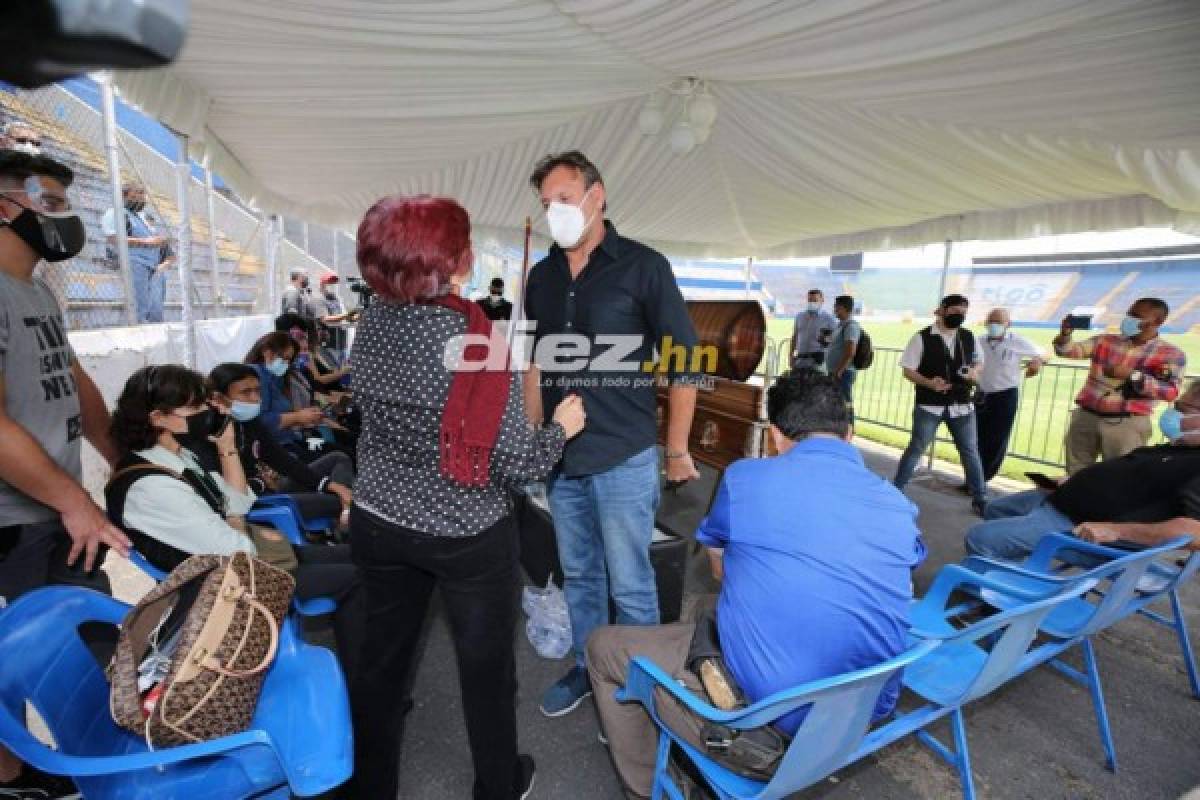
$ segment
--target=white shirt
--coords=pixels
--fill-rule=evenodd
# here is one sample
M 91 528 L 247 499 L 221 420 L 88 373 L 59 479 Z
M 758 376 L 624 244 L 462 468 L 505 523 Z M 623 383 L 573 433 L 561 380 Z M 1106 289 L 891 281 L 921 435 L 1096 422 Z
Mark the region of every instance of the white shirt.
M 116 213 L 114 209 L 110 208 L 103 213 L 101 224 L 103 234 L 107 237 L 117 235 L 116 222 Z M 141 212 L 136 212 L 136 216 L 151 229 L 155 229 L 155 223 L 152 217 L 150 217 L 144 208 Z
M 1044 358 L 1044 352 L 1036 345 L 1021 335 L 1008 331 L 1000 340 L 993 340 L 985 336 L 977 336 L 977 347 L 985 352 L 985 363 L 979 379 L 979 389 L 986 393 L 998 392 L 1019 386 L 1022 379 L 1022 360 L 1029 358 Z
M 900 367 L 916 371 L 919 367 L 923 354 L 923 339 L 918 331 L 909 340 L 899 362 Z M 945 330 L 935 322 L 932 326 L 932 330 L 940 335 L 946 343 L 947 349 L 953 353 L 957 344 L 957 329 Z M 959 417 L 972 413 L 974 404 L 968 403 L 946 405 L 944 410 L 949 417 Z M 984 355 L 977 336 L 972 366 L 985 363 Z M 921 409 L 929 413 L 941 416 L 944 408 L 937 406 L 920 405 Z
M 123 519 L 125 525 L 188 554 L 229 555 L 236 552 L 257 553 L 251 538 L 232 527 L 210 507 L 190 485 L 170 476 L 150 475 L 136 481 L 127 493 Z M 185 469 L 204 470 L 188 449 L 180 449 L 178 456 L 160 445 L 135 454 L 150 462 L 182 473 Z M 245 494 L 234 491 L 218 472 L 208 472 L 226 497 L 229 515 L 244 515 L 258 498 L 248 488 Z

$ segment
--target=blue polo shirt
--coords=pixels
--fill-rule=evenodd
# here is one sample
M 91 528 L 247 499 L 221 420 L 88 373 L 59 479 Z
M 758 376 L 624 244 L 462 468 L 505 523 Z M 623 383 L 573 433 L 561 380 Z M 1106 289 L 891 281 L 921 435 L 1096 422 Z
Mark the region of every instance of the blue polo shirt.
M 898 489 L 868 470 L 856 448 L 832 437 L 801 440 L 783 456 L 737 461 L 727 469 L 710 512 L 700 525 L 696 538 L 707 547 L 723 549 L 724 578 L 718 604 L 718 632 L 724 658 L 734 678 L 752 702 L 784 689 L 881 663 L 905 650 L 909 603 L 912 595 L 911 570 L 924 559 L 925 551 L 916 522 L 918 510 Z M 899 691 L 899 675 L 881 693 L 874 712 L 877 719 L 893 710 Z M 802 709 L 779 720 L 780 727 L 793 734 L 808 710 Z

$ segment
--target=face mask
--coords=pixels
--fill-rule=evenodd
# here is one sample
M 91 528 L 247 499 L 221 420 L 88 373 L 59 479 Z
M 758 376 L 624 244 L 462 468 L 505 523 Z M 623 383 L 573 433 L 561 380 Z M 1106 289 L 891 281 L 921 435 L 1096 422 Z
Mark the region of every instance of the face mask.
M 563 249 L 570 249 L 576 246 L 582 238 L 591 220 L 584 217 L 581 207 L 592 190 L 589 188 L 578 206 L 556 201 L 550 203 L 546 211 L 546 218 L 550 232 L 556 243 Z
M 35 156 L 40 156 L 42 153 L 42 149 L 40 145 L 32 142 L 17 142 L 13 144 L 11 149 L 29 154 Z
M 944 326 L 951 329 L 957 329 L 965 322 L 965 314 L 959 313 L 952 313 L 950 314 L 944 314 L 942 318 Z
M 261 413 L 261 402 L 257 402 L 253 403 L 244 401 L 236 401 L 232 401 L 230 415 L 234 419 L 240 422 L 247 422 L 256 418 Z
M 987 328 L 989 337 L 995 339 L 999 339 L 1003 337 L 1006 331 L 1006 325 L 999 323 L 988 323 Z
M 205 410 L 185 418 L 187 425 L 187 433 L 173 433 L 174 438 L 182 445 L 192 450 L 209 443 L 209 438 L 214 432 L 221 417 L 210 409 Z
M 1141 326 L 1142 322 L 1139 318 L 1128 315 L 1120 322 L 1120 332 L 1123 337 L 1128 338 L 1133 338 L 1137 336 L 1141 333 Z
M 817 302 L 809 301 L 807 304 L 807 310 L 811 313 L 815 313 L 819 311 L 821 307 L 821 303 Z
M 277 377 L 281 377 L 288 371 L 289 365 L 287 361 L 277 356 L 274 360 L 267 364 L 267 368 L 270 373 Z
M 59 262 L 75 257 L 83 248 L 86 242 L 86 231 L 82 220 L 76 212 L 36 212 L 27 208 L 11 221 L 0 221 L 0 225 L 6 225 L 44 260 L 48 262 Z
M 127 210 L 133 213 L 138 213 L 144 210 L 146 204 L 145 201 L 128 201 L 125 206 Z

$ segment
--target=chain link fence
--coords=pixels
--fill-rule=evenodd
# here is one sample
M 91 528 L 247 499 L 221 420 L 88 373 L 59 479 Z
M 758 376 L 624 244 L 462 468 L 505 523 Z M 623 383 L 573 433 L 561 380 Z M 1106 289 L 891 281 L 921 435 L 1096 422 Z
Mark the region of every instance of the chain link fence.
M 77 176 L 69 194 L 89 233 L 86 247 L 78 257 L 66 263 L 43 266 L 41 274 L 54 291 L 64 309 L 69 329 L 90 329 L 130 324 L 132 298 L 128 297 L 119 263 L 103 232 L 102 219 L 113 204 L 106 154 L 102 114 L 86 102 L 62 87 L 53 86 L 33 91 L 0 92 L 0 124 L 14 119 L 28 124 L 41 134 L 44 153 L 70 166 Z M 191 303 L 195 319 L 219 318 L 257 313 L 278 313 L 269 300 L 271 284 L 267 268 L 271 222 L 244 206 L 228 190 L 209 190 L 204 181 L 189 173 L 186 180 L 189 194 L 192 290 Z M 181 171 L 178 163 L 126 131 L 118 128 L 117 141 L 122 183 L 139 183 L 147 188 L 146 219 L 166 237 L 177 258 Z M 334 261 L 334 232 L 323 228 L 317 245 L 325 247 L 316 258 L 287 241 L 277 249 L 277 291 L 287 284 L 287 271 L 298 266 L 316 276 Z M 178 270 L 170 260 L 159 268 L 166 279 L 164 321 L 180 320 L 183 301 Z M 339 238 L 338 264 L 353 264 L 353 242 L 343 234 Z M 300 224 L 288 222 L 289 230 Z

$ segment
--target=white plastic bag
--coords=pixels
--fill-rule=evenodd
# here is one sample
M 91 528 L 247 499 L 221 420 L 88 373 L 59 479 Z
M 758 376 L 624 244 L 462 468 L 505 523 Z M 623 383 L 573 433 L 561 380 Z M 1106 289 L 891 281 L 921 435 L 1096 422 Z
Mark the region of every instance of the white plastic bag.
M 549 577 L 545 588 L 525 587 L 522 594 L 522 608 L 528 616 L 526 627 L 527 638 L 539 656 L 549 659 L 561 659 L 570 651 L 572 644 L 571 626 L 564 594 Z

